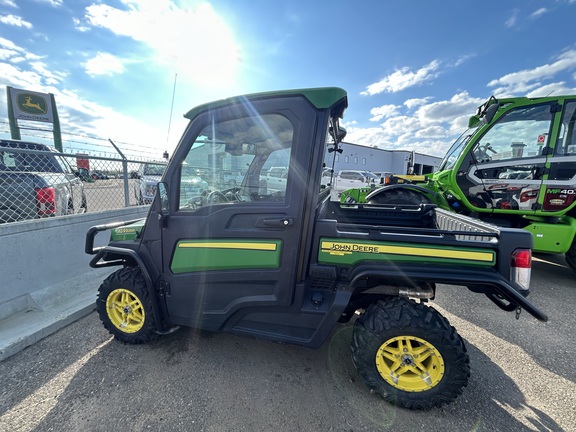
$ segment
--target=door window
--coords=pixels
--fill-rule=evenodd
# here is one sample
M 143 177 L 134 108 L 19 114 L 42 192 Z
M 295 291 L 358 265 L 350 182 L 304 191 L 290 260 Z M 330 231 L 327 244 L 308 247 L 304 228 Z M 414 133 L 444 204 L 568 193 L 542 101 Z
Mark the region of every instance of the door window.
M 287 186 L 293 136 L 293 126 L 285 116 L 278 114 L 265 115 L 212 123 L 205 127 L 197 137 L 183 163 L 180 174 L 180 211 L 195 211 L 208 205 L 262 202 L 284 202 Z M 269 176 L 272 167 L 280 167 L 285 170 L 279 178 Z M 230 178 L 230 172 L 236 173 L 233 183 Z
M 576 121 L 576 101 L 572 101 L 565 104 L 559 137 L 555 147 L 555 154 L 561 156 L 572 156 L 576 155 L 576 134 L 574 128 Z
M 513 165 L 522 164 L 522 159 L 533 158 L 541 155 L 543 150 L 547 145 L 553 117 L 551 106 L 547 104 L 520 108 L 509 112 L 494 125 L 478 142 L 472 150 L 477 163 L 481 164 L 495 162 L 505 162 L 514 159 Z

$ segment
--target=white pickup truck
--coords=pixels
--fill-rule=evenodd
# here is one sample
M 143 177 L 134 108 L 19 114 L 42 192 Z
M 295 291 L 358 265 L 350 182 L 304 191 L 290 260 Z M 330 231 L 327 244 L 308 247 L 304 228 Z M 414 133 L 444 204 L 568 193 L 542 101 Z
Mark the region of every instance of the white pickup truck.
M 268 192 L 285 192 L 288 172 L 288 167 L 271 167 L 266 174 L 264 178 L 266 183 L 266 187 Z
M 63 156 L 43 144 L 13 140 L 0 140 L 0 223 L 12 222 L 86 212 L 87 208 L 86 198 L 82 182 L 79 176 L 78 172 L 74 172 Z
M 332 200 L 338 200 L 341 193 L 346 190 L 354 188 L 368 187 L 372 185 L 378 185 L 380 182 L 380 178 L 370 171 L 354 170 L 340 170 L 333 178 L 333 184 L 331 190 L 332 196 Z

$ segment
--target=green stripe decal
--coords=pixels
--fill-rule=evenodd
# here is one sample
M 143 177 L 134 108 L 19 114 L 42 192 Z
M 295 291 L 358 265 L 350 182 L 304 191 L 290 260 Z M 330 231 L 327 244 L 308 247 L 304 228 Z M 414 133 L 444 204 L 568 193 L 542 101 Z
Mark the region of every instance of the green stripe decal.
M 279 268 L 280 263 L 282 240 L 242 240 L 244 241 L 220 239 L 218 240 L 182 240 L 177 244 L 171 266 L 172 273 L 179 274 L 199 271 L 216 270 L 255 269 Z
M 319 263 L 351 265 L 361 261 L 393 261 L 446 264 L 460 264 L 482 266 L 493 266 L 495 262 L 495 252 L 481 249 L 428 246 L 407 243 L 367 242 L 343 241 L 339 239 L 321 239 L 320 249 L 318 259 Z

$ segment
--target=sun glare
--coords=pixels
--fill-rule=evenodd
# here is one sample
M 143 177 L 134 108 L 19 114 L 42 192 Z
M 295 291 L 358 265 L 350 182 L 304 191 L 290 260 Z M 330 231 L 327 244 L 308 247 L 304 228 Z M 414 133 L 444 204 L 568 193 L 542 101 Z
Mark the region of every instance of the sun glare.
M 109 29 L 116 34 L 129 37 L 146 45 L 150 50 L 150 61 L 178 74 L 179 78 L 201 87 L 219 86 L 233 81 L 240 61 L 240 50 L 229 27 L 209 3 L 194 3 L 188 6 L 178 5 L 171 1 L 161 0 L 156 1 L 126 0 L 127 10 L 122 10 L 103 4 L 95 4 L 86 8 L 88 21 L 93 25 Z
M 153 36 L 149 42 L 164 63 L 171 64 L 178 77 L 202 86 L 216 86 L 234 80 L 240 58 L 238 46 L 229 28 L 209 4 L 202 4 L 193 9 L 171 9 L 162 16 L 159 26 L 163 30 Z

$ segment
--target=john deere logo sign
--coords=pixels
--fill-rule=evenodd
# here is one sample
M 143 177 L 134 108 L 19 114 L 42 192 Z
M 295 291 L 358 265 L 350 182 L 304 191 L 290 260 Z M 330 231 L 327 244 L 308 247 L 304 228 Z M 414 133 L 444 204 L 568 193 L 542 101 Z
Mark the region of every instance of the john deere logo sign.
M 47 113 L 47 109 L 48 105 L 44 97 L 28 93 L 17 94 L 17 105 L 20 110 L 27 113 L 32 114 L 38 114 L 42 115 Z
M 45 122 L 53 122 L 52 110 L 50 102 L 51 95 L 43 93 L 35 92 L 24 90 L 9 88 L 14 112 L 14 117 L 21 120 L 25 120 Z

